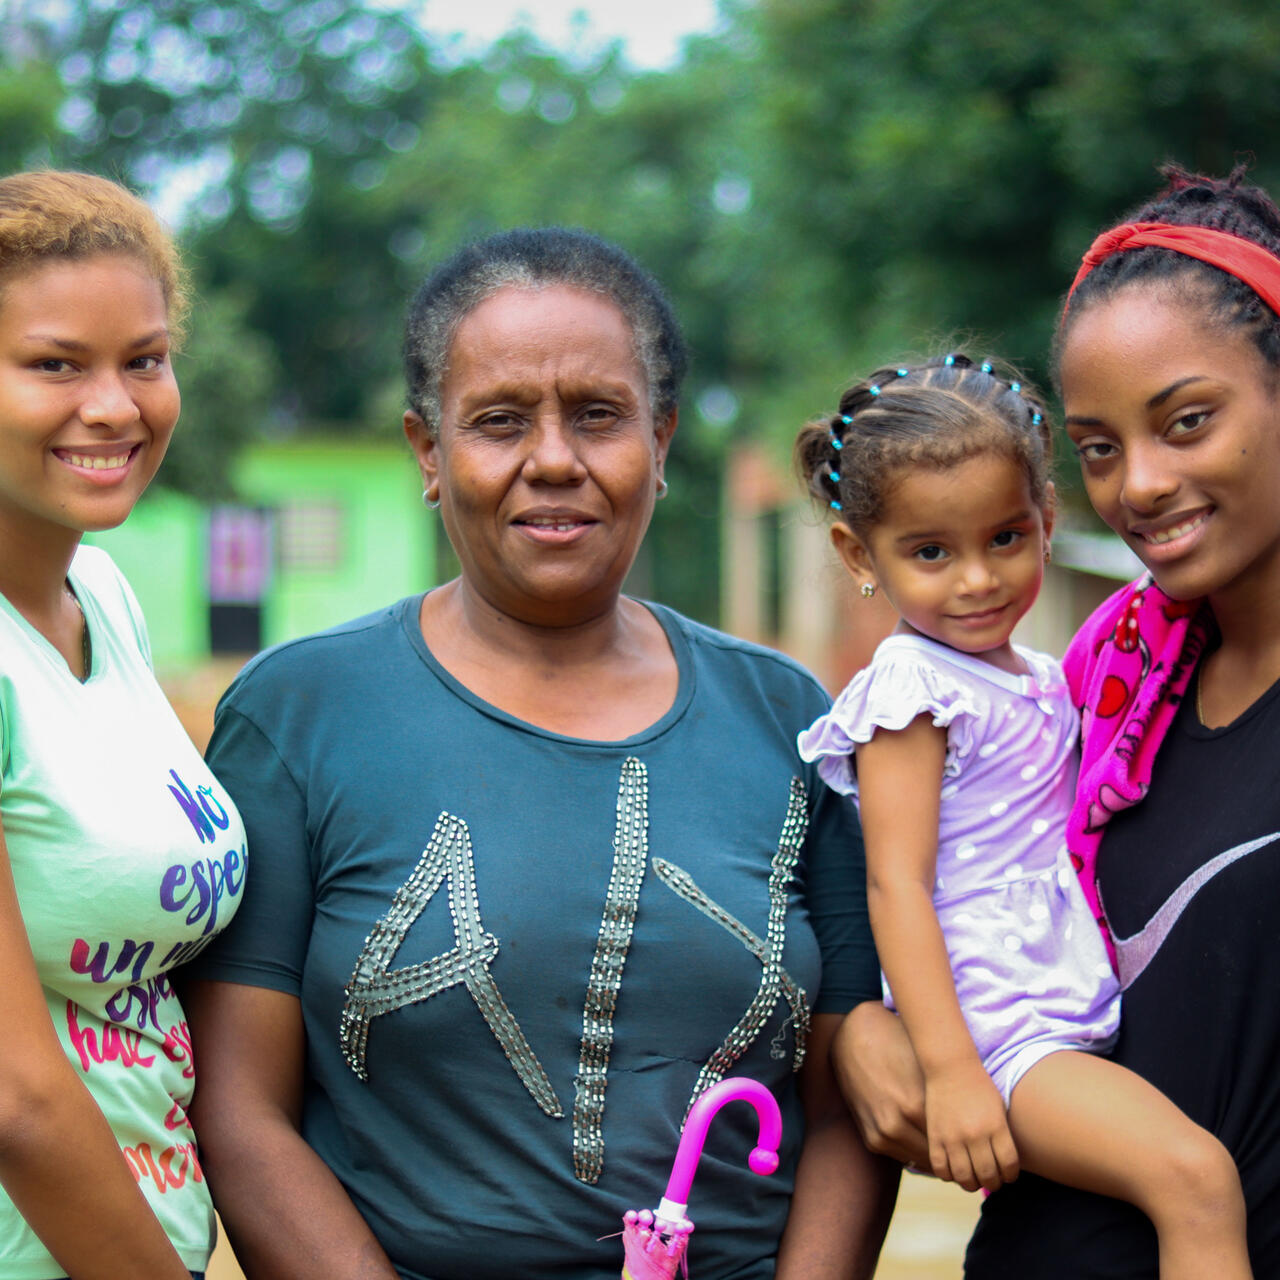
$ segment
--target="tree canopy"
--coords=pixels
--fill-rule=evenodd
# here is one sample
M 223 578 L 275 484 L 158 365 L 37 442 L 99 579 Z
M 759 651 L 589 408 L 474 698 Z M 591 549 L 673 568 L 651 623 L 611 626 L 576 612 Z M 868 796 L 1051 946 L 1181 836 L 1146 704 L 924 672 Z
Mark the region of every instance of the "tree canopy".
M 519 223 L 583 225 L 631 249 L 669 288 L 695 356 L 671 470 L 672 488 L 649 543 L 647 573 L 654 591 L 698 616 L 714 615 L 718 493 L 726 449 L 737 439 L 769 439 L 781 454 L 805 418 L 829 409 L 847 380 L 882 362 L 955 340 L 1011 358 L 1041 382 L 1060 293 L 1092 232 L 1152 192 L 1165 159 L 1220 174 L 1248 155 L 1263 186 L 1280 180 L 1280 159 L 1264 145 L 1280 132 L 1280 25 L 1259 0 L 1083 0 L 1071 7 L 1006 0 L 724 0 L 724 34 L 689 40 L 682 62 L 667 72 L 636 72 L 617 48 L 586 61 L 544 50 L 527 33 L 508 36 L 481 58 L 458 63 L 429 43 L 406 10 L 357 0 L 83 0 L 67 8 L 11 4 L 0 63 L 0 157 L 6 170 L 55 163 L 117 175 L 172 207 L 197 276 L 200 303 L 183 367 L 185 415 L 166 480 L 200 493 L 222 493 L 233 446 L 254 435 L 325 429 L 394 434 L 399 417 L 399 325 L 415 280 L 465 239 Z

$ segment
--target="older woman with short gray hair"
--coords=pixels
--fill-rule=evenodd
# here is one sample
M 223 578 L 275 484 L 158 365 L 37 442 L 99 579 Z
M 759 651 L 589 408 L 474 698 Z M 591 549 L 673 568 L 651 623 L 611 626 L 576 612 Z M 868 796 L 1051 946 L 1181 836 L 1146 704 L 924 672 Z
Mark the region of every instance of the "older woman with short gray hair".
M 692 1266 L 701 1280 L 870 1276 L 890 1199 L 834 1088 L 827 1048 L 845 1010 L 879 993 L 855 814 L 797 757 L 795 735 L 828 705 L 822 688 L 791 661 L 621 592 L 661 493 L 686 355 L 678 327 L 658 284 L 620 249 L 582 231 L 509 231 L 462 250 L 419 289 L 407 320 L 405 434 L 462 568 L 457 579 L 359 620 L 267 652 L 246 668 L 221 703 L 209 757 L 246 818 L 252 873 L 238 922 L 201 968 L 190 1012 L 203 1073 L 198 1116 L 207 1176 L 248 1277 L 586 1280 L 619 1273 L 621 1213 L 658 1201 L 690 1103 L 725 1075 L 749 1075 L 773 1089 L 784 1114 L 782 1169 L 768 1179 L 747 1170 L 755 1116 L 728 1110 L 714 1128 L 695 1190 Z

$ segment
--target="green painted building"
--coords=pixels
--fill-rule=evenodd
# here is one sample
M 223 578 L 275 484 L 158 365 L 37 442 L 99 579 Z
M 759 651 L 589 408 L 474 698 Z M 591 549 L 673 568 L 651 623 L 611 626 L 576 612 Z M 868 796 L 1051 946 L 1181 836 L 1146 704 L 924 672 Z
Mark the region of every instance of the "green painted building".
M 243 452 L 233 473 L 239 501 L 235 506 L 209 506 L 189 497 L 157 489 L 145 496 L 124 526 L 89 538 L 110 552 L 132 584 L 146 615 L 157 668 L 172 670 L 196 666 L 217 652 L 244 653 L 333 625 L 434 584 L 438 519 L 421 507 L 421 482 L 408 448 L 379 442 L 308 438 L 254 445 Z

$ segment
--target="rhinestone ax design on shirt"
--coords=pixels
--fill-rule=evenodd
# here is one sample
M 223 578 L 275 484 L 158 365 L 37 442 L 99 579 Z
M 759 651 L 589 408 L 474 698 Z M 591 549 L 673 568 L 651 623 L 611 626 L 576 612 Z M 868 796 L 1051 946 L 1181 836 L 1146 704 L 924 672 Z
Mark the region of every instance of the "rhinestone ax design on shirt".
M 391 907 L 369 934 L 347 986 L 340 1033 L 343 1056 L 360 1079 L 368 1080 L 367 1045 L 370 1023 L 376 1017 L 430 997 L 459 984 L 464 985 L 527 1090 L 547 1116 L 563 1117 L 563 1108 L 541 1064 L 503 998 L 489 968 L 498 953 L 499 941 L 482 927 L 471 838 L 466 821 L 441 812 L 429 842 L 412 873 L 396 892 Z M 449 882 L 449 904 L 456 944 L 452 950 L 420 963 L 393 970 L 389 966 L 409 930 L 446 878 Z
M 663 883 L 739 940 L 763 964 L 760 985 L 750 1005 L 699 1073 L 685 1112 L 705 1090 L 720 1081 L 760 1035 L 780 1000 L 788 1002 L 796 1035 L 792 1067 L 798 1072 L 804 1058 L 811 1013 L 807 995 L 782 966 L 786 932 L 787 888 L 797 866 L 808 826 L 806 795 L 801 779 L 792 778 L 787 815 L 770 870 L 767 938 L 763 940 L 707 896 L 686 872 L 666 860 L 654 858 L 654 869 Z
M 764 939 L 713 900 L 685 870 L 662 858 L 649 858 L 649 781 L 646 766 L 634 757 L 624 760 L 619 777 L 611 872 L 586 989 L 572 1120 L 573 1168 L 578 1181 L 596 1184 L 604 1168 L 603 1119 L 616 1012 L 625 965 L 635 931 L 640 893 L 648 865 L 666 887 L 722 928 L 762 964 L 760 984 L 750 1004 L 700 1071 L 688 1105 L 726 1074 L 765 1030 L 780 1002 L 790 1011 L 783 1027 L 794 1027 L 793 1071 L 802 1066 L 811 1014 L 807 995 L 783 966 L 788 892 L 808 828 L 807 796 L 801 779 L 792 778 L 785 822 L 769 868 L 767 934 Z M 499 940 L 482 925 L 471 834 L 466 821 L 442 811 L 414 869 L 395 894 L 390 908 L 369 933 L 346 988 L 339 1036 L 343 1056 L 360 1080 L 368 1080 L 368 1036 L 373 1019 L 461 985 L 467 990 L 529 1095 L 549 1118 L 564 1118 L 564 1109 L 542 1065 L 503 998 L 490 969 L 499 952 Z M 414 922 L 446 882 L 456 946 L 428 960 L 394 969 L 392 963 Z M 779 1032 L 772 1056 L 781 1056 Z

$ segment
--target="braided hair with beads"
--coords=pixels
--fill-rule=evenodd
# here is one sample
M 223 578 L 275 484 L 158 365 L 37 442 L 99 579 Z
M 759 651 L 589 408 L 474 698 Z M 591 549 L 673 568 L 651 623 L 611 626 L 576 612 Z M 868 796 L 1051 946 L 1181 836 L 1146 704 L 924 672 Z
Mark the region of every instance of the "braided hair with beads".
M 1044 405 L 1036 393 L 1015 376 L 987 360 L 976 362 L 965 354 L 953 353 L 918 362 L 884 366 L 845 391 L 834 416 L 809 423 L 799 434 L 795 448 L 796 465 L 809 491 L 834 517 L 860 533 L 877 523 L 895 480 L 903 471 L 916 468 L 946 470 L 978 455 L 993 453 L 1010 458 L 1025 470 L 1033 499 L 1040 504 L 1047 496 L 1052 464 L 1051 431 Z

